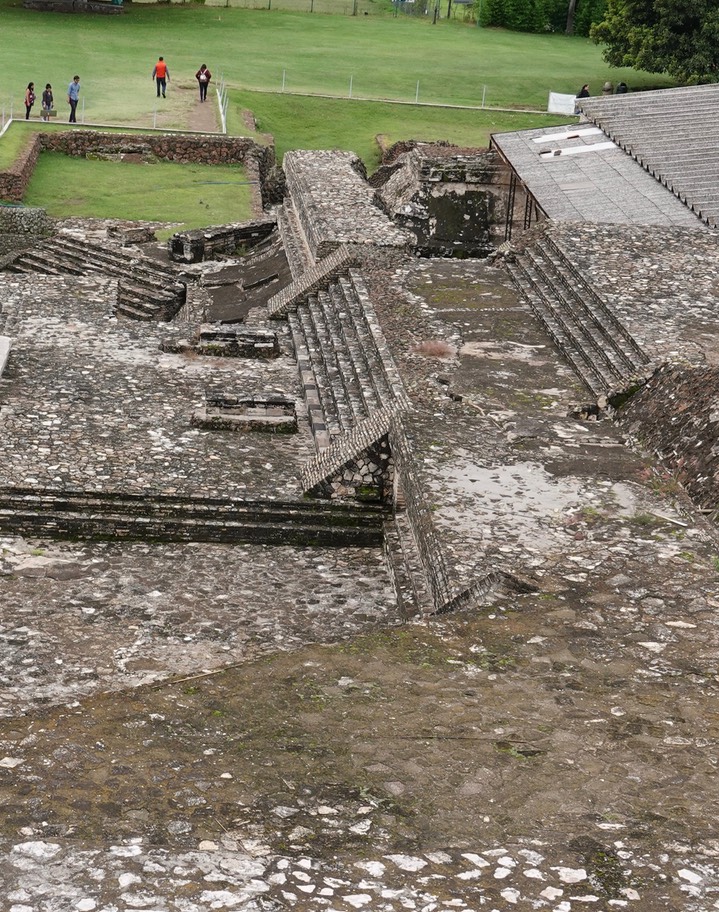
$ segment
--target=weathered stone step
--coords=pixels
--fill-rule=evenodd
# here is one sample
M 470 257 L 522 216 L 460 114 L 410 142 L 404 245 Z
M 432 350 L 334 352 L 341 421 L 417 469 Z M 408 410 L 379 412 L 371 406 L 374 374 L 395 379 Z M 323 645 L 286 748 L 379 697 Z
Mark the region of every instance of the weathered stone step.
M 115 538 L 170 541 L 246 542 L 353 547 L 381 546 L 383 534 L 382 527 L 387 511 L 377 506 L 354 507 L 315 501 L 275 502 L 157 497 L 124 497 L 89 493 L 68 495 L 58 493 L 15 490 L 0 492 L 0 528 L 4 533 L 65 538 L 111 539 Z
M 603 324 L 598 314 L 594 313 L 582 299 L 580 292 L 564 281 L 550 259 L 535 250 L 526 250 L 525 255 L 544 292 L 548 305 L 590 358 L 609 386 L 621 384 L 623 378 L 634 373 L 634 365 L 615 343 L 612 333 Z
M 543 324 L 557 347 L 574 369 L 577 375 L 596 398 L 606 392 L 606 383 L 578 342 L 568 330 L 564 322 L 556 318 L 554 310 L 549 306 L 544 294 L 539 288 L 531 272 L 519 258 L 515 263 L 509 263 L 509 270 L 517 285 L 525 295 L 536 315 Z
M 290 312 L 287 316 L 292 338 L 300 379 L 304 393 L 310 427 L 316 447 L 320 450 L 325 448 L 329 445 L 331 438 L 327 425 L 324 410 L 320 399 L 320 395 L 304 333 L 298 315 Z

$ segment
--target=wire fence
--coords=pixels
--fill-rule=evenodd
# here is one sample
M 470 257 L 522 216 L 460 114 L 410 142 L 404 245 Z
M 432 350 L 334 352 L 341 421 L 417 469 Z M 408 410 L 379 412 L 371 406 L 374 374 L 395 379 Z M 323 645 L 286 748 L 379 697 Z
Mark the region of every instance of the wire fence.
M 473 19 L 473 0 L 205 0 L 205 6 L 216 8 L 232 8 L 256 10 L 297 12 L 354 16 L 380 16 L 387 17 L 410 16 L 430 18 L 435 21 L 440 18 Z

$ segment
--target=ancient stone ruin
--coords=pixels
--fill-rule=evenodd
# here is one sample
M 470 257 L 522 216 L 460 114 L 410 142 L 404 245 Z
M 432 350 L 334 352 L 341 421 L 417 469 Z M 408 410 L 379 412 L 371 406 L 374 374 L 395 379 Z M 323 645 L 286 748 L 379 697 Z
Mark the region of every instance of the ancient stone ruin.
M 580 125 L 496 135 L 489 151 L 416 143 L 396 147 L 369 181 L 361 160 L 347 152 L 288 151 L 279 175 L 270 151 L 243 140 L 124 137 L 90 131 L 38 140 L 26 161 L 0 179 L 3 194 L 19 199 L 43 144 L 64 142 L 67 154 L 153 154 L 188 161 L 245 161 L 258 182 L 253 221 L 178 233 L 161 245 L 149 225 L 49 220 L 43 212 L 13 208 L 0 211 L 0 500 L 3 712 L 20 732 L 22 713 L 59 711 L 55 721 L 9 737 L 1 768 L 39 797 L 31 823 L 22 795 L 10 805 L 0 868 L 24 912 L 45 858 L 53 857 L 56 895 L 92 910 L 91 865 L 114 872 L 105 908 L 141 908 L 139 896 L 158 897 L 155 908 L 323 909 L 578 908 L 710 909 L 719 882 L 711 814 L 687 798 L 687 787 L 713 806 L 717 580 L 716 245 L 713 196 L 655 133 L 634 132 L 632 97 L 585 99 Z M 92 865 L 79 862 L 72 802 L 50 815 L 39 764 L 50 756 L 69 790 L 83 752 L 66 759 L 58 733 L 97 700 L 118 694 L 135 707 L 114 706 L 123 739 L 152 763 L 152 783 L 171 778 L 173 800 L 153 820 L 133 802 L 120 739 L 113 744 L 111 849 L 88 827 Z M 642 98 L 659 126 L 680 106 L 700 122 L 716 99 L 716 86 Z M 285 674 L 301 697 L 260 751 L 256 731 L 275 710 L 257 684 Z M 254 660 L 251 682 L 225 678 L 244 711 L 228 713 L 219 677 Z M 220 731 L 203 722 L 201 761 L 185 753 L 190 729 L 209 710 Z M 279 769 L 272 796 L 260 780 Z M 287 735 L 306 726 L 316 740 Z M 283 664 L 304 649 L 301 668 Z

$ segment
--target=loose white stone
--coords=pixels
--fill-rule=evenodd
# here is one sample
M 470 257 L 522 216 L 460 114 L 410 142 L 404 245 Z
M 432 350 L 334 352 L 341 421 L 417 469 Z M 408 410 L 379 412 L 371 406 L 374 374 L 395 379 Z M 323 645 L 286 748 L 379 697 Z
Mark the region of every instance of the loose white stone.
M 532 879 L 543 880 L 545 879 L 544 874 L 536 868 L 531 868 L 523 871 L 524 876 Z
M 385 874 L 386 867 L 383 863 L 376 861 L 371 861 L 369 862 L 357 862 L 353 865 L 360 869 L 364 870 L 372 876 L 380 879 Z
M 497 863 L 505 867 L 513 867 L 517 865 L 514 859 L 509 856 L 503 856 L 497 859 Z
M 123 889 L 125 889 L 133 884 L 142 882 L 139 876 L 126 872 L 119 875 L 118 880 L 119 886 Z
M 518 854 L 525 858 L 528 863 L 535 866 L 541 864 L 544 860 L 544 856 L 532 850 L 526 849 L 520 849 Z
M 81 900 L 77 902 L 75 908 L 80 912 L 92 912 L 96 907 L 96 903 L 92 898 L 87 898 Z
M 646 642 L 641 642 L 637 645 L 641 646 L 651 652 L 658 654 L 664 651 L 667 645 L 663 643 L 654 642 L 650 641 L 644 641 Z
M 372 824 L 371 820 L 366 819 L 362 821 L 349 827 L 349 831 L 355 834 L 360 835 L 366 835 L 371 828 Z
M 702 878 L 700 875 L 693 871 L 688 869 L 682 869 L 678 871 L 678 876 L 692 884 L 697 884 L 701 882 Z
M 31 842 L 21 843 L 13 847 L 12 851 L 19 854 L 43 860 L 51 858 L 61 851 L 61 845 L 50 843 L 46 843 L 42 841 L 33 841 Z
M 506 900 L 510 903 L 516 904 L 520 897 L 520 893 L 518 890 L 510 888 L 506 888 L 501 891 L 500 895 Z
M 427 865 L 426 861 L 420 858 L 398 854 L 396 855 L 388 855 L 384 856 L 393 862 L 398 867 L 403 870 L 410 871 L 418 871 Z
M 299 890 L 309 894 L 313 893 L 317 887 L 313 884 L 304 884 L 297 886 Z
M 11 769 L 16 767 L 24 762 L 24 760 L 19 758 L 14 758 L 6 756 L 0 762 L 0 768 Z
M 317 808 L 317 813 L 322 816 L 337 815 L 338 811 L 334 808 L 327 806 L 322 805 Z
M 427 853 L 427 858 L 432 862 L 436 864 L 444 864 L 452 862 L 452 857 L 447 853 L 440 851 L 437 852 Z
M 479 867 L 487 867 L 490 863 L 483 858 L 482 856 L 471 853 L 463 853 L 462 857 L 466 859 L 476 866 Z
M 355 908 L 359 909 L 367 907 L 368 903 L 371 902 L 372 897 L 368 894 L 351 894 L 343 897 L 344 901 Z
M 553 867 L 552 870 L 556 871 L 560 880 L 564 883 L 577 883 L 587 879 L 587 874 L 585 869 L 574 869 L 560 866 L 558 867 Z
M 220 775 L 220 778 L 225 779 L 232 779 L 233 775 L 229 772 L 225 772 Z
M 540 896 L 547 899 L 551 901 L 557 899 L 565 893 L 562 889 L 549 886 L 540 892 Z
M 476 868 L 471 870 L 459 873 L 457 876 L 458 879 L 467 881 L 477 879 L 481 877 L 483 873 L 481 869 Z
M 134 857 L 142 853 L 142 848 L 138 845 L 129 845 L 127 846 L 111 846 L 110 851 L 112 854 L 120 857 Z
M 494 872 L 494 879 L 503 879 L 512 873 L 511 869 L 503 866 L 497 867 Z
M 217 843 L 213 841 L 209 840 L 204 840 L 199 843 L 198 848 L 201 851 L 205 851 L 212 852 L 217 851 L 218 847 Z
M 295 879 L 303 883 L 307 883 L 311 880 L 310 876 L 304 871 L 293 871 L 292 874 Z

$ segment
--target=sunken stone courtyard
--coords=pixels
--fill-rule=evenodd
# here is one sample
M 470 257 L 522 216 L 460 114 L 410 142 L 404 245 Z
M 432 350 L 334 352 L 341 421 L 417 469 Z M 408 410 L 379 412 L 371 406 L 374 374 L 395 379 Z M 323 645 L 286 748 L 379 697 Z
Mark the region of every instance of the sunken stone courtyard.
M 584 100 L 579 125 L 495 136 L 487 151 L 411 143 L 393 148 L 371 179 L 353 153 L 295 151 L 275 165 L 268 149 L 214 137 L 180 146 L 190 161 L 244 161 L 257 187 L 254 220 L 155 238 L 161 224 L 50 219 L 38 209 L 0 209 L 0 912 L 402 912 L 615 912 L 708 912 L 719 907 L 719 542 L 718 537 L 719 264 L 716 187 L 696 173 L 716 174 L 719 154 L 709 140 L 719 86 Z M 68 154 L 179 155 L 172 143 L 86 130 Z M 678 110 L 682 116 L 683 156 L 663 138 Z M 32 171 L 27 161 L 1 185 L 19 187 Z

